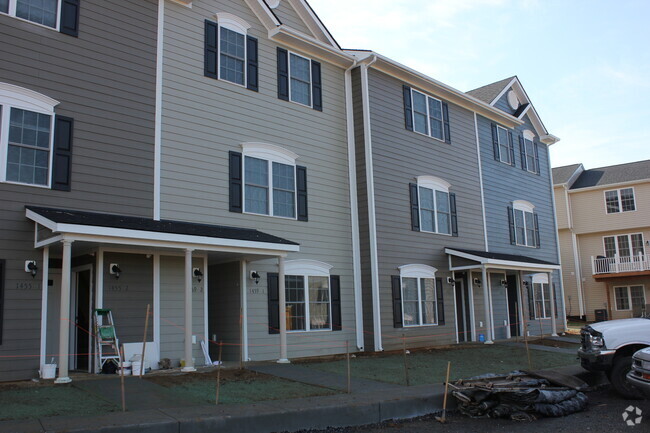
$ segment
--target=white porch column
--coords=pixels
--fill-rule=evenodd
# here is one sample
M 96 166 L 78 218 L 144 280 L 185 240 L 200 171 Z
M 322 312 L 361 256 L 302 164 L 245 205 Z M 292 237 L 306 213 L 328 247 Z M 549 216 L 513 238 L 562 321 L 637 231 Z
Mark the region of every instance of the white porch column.
M 248 332 L 248 298 L 247 294 L 248 290 L 247 288 L 248 276 L 248 262 L 245 260 L 241 260 L 241 268 L 242 308 L 242 326 L 243 361 L 249 361 Z
M 59 347 L 58 361 L 59 365 L 59 370 L 58 377 L 54 383 L 68 383 L 72 380 L 68 377 L 69 354 L 70 311 L 71 275 L 71 250 L 72 242 L 64 239 L 62 242 L 63 248 L 61 287 L 60 314 Z
M 279 305 L 280 349 L 280 357 L 277 363 L 289 363 L 287 355 L 287 346 L 286 323 L 286 303 L 285 278 L 284 257 L 280 256 L 278 259 L 278 275 Z
M 47 327 L 48 305 L 48 295 L 49 287 L 48 289 L 49 273 L 49 246 L 43 247 L 43 254 L 41 267 L 42 271 L 42 292 L 41 315 L 41 332 L 40 336 L 41 340 L 40 347 L 40 368 L 42 369 L 44 364 L 46 363 L 47 337 Z
M 550 298 L 551 310 L 551 319 L 552 329 L 551 336 L 557 336 L 556 323 L 556 311 L 554 299 L 555 296 L 552 275 L 552 273 L 547 273 L 548 277 L 549 291 L 551 299 Z
M 486 324 L 486 339 L 485 344 L 493 344 L 492 324 L 490 310 L 491 312 L 490 304 L 491 298 L 489 295 L 489 283 L 486 268 L 484 264 L 481 268 L 482 276 L 482 283 L 484 299 L 484 308 Z
M 188 372 L 196 371 L 192 357 L 192 278 L 192 249 L 185 249 L 185 296 L 184 300 L 185 308 L 185 321 L 184 325 L 185 331 L 185 340 L 184 349 L 185 365 L 181 371 Z

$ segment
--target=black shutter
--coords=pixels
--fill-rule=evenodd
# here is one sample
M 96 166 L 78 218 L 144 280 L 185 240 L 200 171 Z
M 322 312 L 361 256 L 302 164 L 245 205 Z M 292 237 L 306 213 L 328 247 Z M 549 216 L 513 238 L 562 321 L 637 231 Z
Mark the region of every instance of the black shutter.
M 300 166 L 296 166 L 297 194 L 297 219 L 300 221 L 308 221 L 308 208 L 307 185 L 307 178 L 306 167 Z
M 509 205 L 507 209 L 508 213 L 508 218 L 510 237 L 510 243 L 513 245 L 517 244 L 516 243 L 516 239 L 515 222 L 514 211 L 512 207 L 510 206 Z
M 538 143 L 534 143 L 535 166 L 535 171 L 537 175 L 540 175 L 541 170 L 540 168 L 540 164 L 538 148 Z
M 520 153 L 521 157 L 521 167 L 523 170 L 527 170 L 527 162 L 525 144 L 523 136 L 519 136 Z
M 80 0 L 63 0 L 61 4 L 60 32 L 71 36 L 78 37 L 79 23 Z
M 555 318 L 558 318 L 559 316 L 557 301 L 557 296 L 556 287 L 555 283 L 552 283 L 553 293 L 553 300 L 555 312 Z M 557 330 L 553 330 L 553 334 L 555 331 Z
M 3 326 L 3 322 L 4 300 L 4 292 L 5 270 L 5 260 L 0 260 L 0 345 L 2 344 Z
M 229 208 L 230 212 L 242 213 L 243 209 L 242 196 L 242 154 L 238 152 L 230 151 L 229 156 Z
M 401 291 L 401 285 L 400 276 L 391 276 L 392 299 L 393 307 L 393 320 L 395 328 L 402 328 L 403 326 L 402 314 Z
M 61 116 L 56 116 L 55 120 L 53 162 L 51 184 L 51 188 L 55 190 L 71 191 L 71 173 L 72 151 L 73 127 L 73 119 Z
M 410 198 L 411 217 L 412 231 L 420 231 L 419 205 L 418 198 L 418 189 L 417 184 L 411 183 L 409 184 Z
M 499 146 L 498 137 L 497 125 L 493 124 L 491 124 L 492 136 L 493 143 L 494 157 L 495 160 L 500 161 L 500 150 Z
M 247 36 L 247 88 L 256 92 L 259 90 L 258 85 L 258 41 L 255 37 Z
M 219 55 L 218 50 L 218 25 L 214 22 L 205 19 L 204 51 L 204 75 L 211 78 L 218 78 L 218 59 Z
M 322 94 L 321 71 L 321 63 L 311 60 L 312 82 L 312 94 L 313 110 L 323 111 L 322 100 Z
M 267 282 L 268 304 L 268 320 L 269 334 L 278 334 L 280 326 L 279 305 L 279 275 L 276 273 L 267 273 Z
M 458 235 L 457 211 L 456 208 L 456 195 L 455 193 L 451 193 L 449 194 L 450 204 L 451 224 L 451 228 L 452 236 L 457 237 Z
M 289 81 L 288 58 L 288 53 L 285 49 L 278 47 L 277 50 L 277 59 L 278 81 L 278 98 L 284 100 L 289 101 Z
M 540 240 L 539 224 L 538 219 L 538 214 L 534 213 L 534 219 L 535 239 L 535 244 L 536 248 L 540 248 L 541 243 Z
M 535 320 L 535 314 L 534 289 L 533 285 L 532 280 L 530 280 L 528 286 L 528 297 L 529 315 L 529 319 L 531 320 Z
M 411 92 L 411 88 L 405 85 L 403 87 L 404 110 L 405 120 L 405 128 L 410 131 L 413 131 L 413 116 L 412 107 Z
M 332 320 L 332 331 L 338 331 L 342 330 L 341 304 L 340 289 L 340 276 L 336 275 L 332 275 L 330 278 L 331 302 Z
M 445 324 L 444 301 L 443 296 L 443 285 L 442 278 L 435 278 L 436 285 L 437 307 L 438 320 L 437 323 L 440 326 L 444 326 Z
M 445 142 L 450 144 L 451 143 L 450 136 L 450 126 L 449 122 L 448 105 L 446 102 L 442 102 L 443 121 L 444 123 L 444 138 Z
M 515 159 L 514 144 L 513 135 L 511 131 L 508 131 L 509 148 L 510 154 L 510 163 L 512 166 L 516 166 Z

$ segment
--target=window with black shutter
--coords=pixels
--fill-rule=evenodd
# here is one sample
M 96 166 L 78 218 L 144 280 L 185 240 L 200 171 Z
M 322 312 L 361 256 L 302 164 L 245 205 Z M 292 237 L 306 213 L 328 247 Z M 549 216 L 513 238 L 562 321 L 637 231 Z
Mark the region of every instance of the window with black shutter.
M 445 181 L 439 178 L 432 176 L 419 176 L 416 183 L 409 183 L 409 190 L 411 225 L 411 230 L 417 231 L 458 236 L 458 227 L 456 197 L 455 193 L 449 192 L 449 184 Z
M 259 91 L 258 40 L 247 34 L 246 29 L 228 23 L 221 25 L 217 22 L 206 20 L 204 38 L 204 76 L 230 82 L 247 88 L 253 91 Z
M 403 96 L 405 123 L 406 130 L 414 131 L 451 144 L 449 110 L 448 103 L 403 85 Z
M 312 108 L 318 111 L 323 111 L 322 80 L 322 72 L 321 63 L 279 47 L 277 49 L 277 64 L 278 98 L 283 100 L 295 102 Z

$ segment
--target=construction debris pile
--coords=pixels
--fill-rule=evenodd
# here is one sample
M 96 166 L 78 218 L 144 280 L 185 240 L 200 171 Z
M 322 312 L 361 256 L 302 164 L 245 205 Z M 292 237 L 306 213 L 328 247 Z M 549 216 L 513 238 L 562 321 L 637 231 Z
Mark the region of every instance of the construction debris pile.
M 458 407 L 461 413 L 471 417 L 509 418 L 513 420 L 532 421 L 542 416 L 551 417 L 557 417 L 564 416 L 584 410 L 587 405 L 587 397 L 582 391 L 587 387 L 584 383 L 575 378 L 570 379 L 554 377 L 543 377 L 539 374 L 516 371 L 506 376 L 486 375 L 464 380 L 460 380 L 453 384 L 449 384 L 453 395 L 458 401 Z

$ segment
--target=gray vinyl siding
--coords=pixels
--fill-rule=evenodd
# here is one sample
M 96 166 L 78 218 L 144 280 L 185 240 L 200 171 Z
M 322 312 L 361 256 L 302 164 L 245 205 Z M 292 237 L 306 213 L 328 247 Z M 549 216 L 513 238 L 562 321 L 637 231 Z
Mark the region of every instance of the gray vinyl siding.
M 332 274 L 341 276 L 343 331 L 326 333 L 322 332 L 302 338 L 290 336 L 289 357 L 344 352 L 344 340 L 354 341 L 354 316 L 350 211 L 344 90 L 344 70 L 322 61 L 323 112 L 302 105 L 277 99 L 277 44 L 267 38 L 268 32 L 242 0 L 230 1 L 195 2 L 192 9 L 171 5 L 166 9 L 163 105 L 165 110 L 163 125 L 161 217 L 205 223 L 253 228 L 298 242 L 301 252 L 289 254 L 286 259 L 314 259 L 333 265 Z M 241 151 L 240 143 L 261 142 L 274 144 L 296 153 L 299 157 L 296 163 L 307 168 L 309 222 L 276 217 L 229 212 L 228 151 Z M 248 34 L 259 39 L 259 93 L 225 81 L 204 77 L 204 19 L 214 19 L 215 10 L 236 14 L 251 25 Z M 278 358 L 279 350 L 268 345 L 280 344 L 278 335 L 268 335 L 267 296 L 266 291 L 249 296 L 249 326 L 250 356 L 253 360 Z M 266 272 L 277 272 L 277 265 L 271 264 L 257 267 L 263 278 L 257 287 L 266 288 Z M 320 351 L 309 346 L 315 339 L 328 341 Z
M 312 33 L 298 14 L 291 4 L 287 1 L 280 1 L 279 6 L 272 10 L 279 19 L 281 23 L 291 28 L 313 37 Z
M 4 15 L 0 15 L 0 75 L 0 81 L 40 92 L 60 102 L 55 108 L 55 113 L 74 118 L 72 170 L 72 191 L 66 192 L 0 182 L 0 258 L 6 259 L 4 326 L 3 342 L 0 346 L 0 380 L 31 378 L 37 373 L 39 348 L 41 306 L 40 273 L 34 280 L 23 271 L 25 260 L 37 260 L 40 268 L 43 252 L 34 249 L 34 224 L 26 219 L 24 205 L 35 205 L 108 212 L 151 217 L 153 193 L 153 158 L 155 69 L 157 1 L 83 0 L 80 11 L 80 32 L 77 38 Z M 31 289 L 19 289 L 21 283 L 32 283 Z M 73 255 L 81 254 L 78 247 L 73 244 Z M 59 253 L 53 249 L 52 255 L 55 259 Z
M 453 288 L 445 280 L 451 274 L 448 269 L 448 261 L 444 247 L 475 249 L 484 249 L 480 187 L 473 113 L 449 103 L 451 145 L 405 129 L 402 87 L 403 83 L 371 68 L 369 75 L 370 111 L 372 134 L 374 180 L 376 207 L 380 294 L 383 347 L 387 350 L 399 348 L 402 334 L 409 336 L 430 336 L 430 338 L 417 340 L 419 345 L 443 344 L 456 342 Z M 439 269 L 435 276 L 443 279 L 446 325 L 437 327 L 393 328 L 391 275 L 399 275 L 398 266 L 417 263 L 429 265 Z M 411 231 L 409 184 L 421 175 L 430 175 L 440 177 L 451 184 L 450 191 L 456 193 L 459 237 Z
M 184 294 L 185 283 L 184 270 L 184 257 L 160 256 L 160 358 L 170 358 L 172 366 L 178 367 L 184 357 L 184 345 L 185 341 L 184 332 L 185 309 Z M 200 283 L 193 278 L 192 309 L 192 334 L 196 336 L 196 342 L 193 346 L 192 353 L 195 360 L 195 365 L 200 366 L 205 364 L 200 342 L 204 337 L 204 280 Z M 203 258 L 196 258 L 192 260 L 192 267 L 203 269 Z
M 512 109 L 509 103 L 508 104 L 507 96 L 509 92 L 509 90 L 508 89 L 501 97 L 500 99 L 495 102 L 494 107 L 499 109 L 509 114 L 513 114 L 517 110 Z

